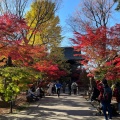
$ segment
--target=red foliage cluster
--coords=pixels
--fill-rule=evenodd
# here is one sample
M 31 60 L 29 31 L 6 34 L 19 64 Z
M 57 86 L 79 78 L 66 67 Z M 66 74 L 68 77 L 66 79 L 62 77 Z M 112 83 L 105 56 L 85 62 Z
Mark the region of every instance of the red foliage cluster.
M 109 62 L 106 62 L 106 65 L 111 66 L 111 67 L 108 71 L 106 75 L 106 78 L 109 80 L 113 80 L 120 79 L 120 57 L 115 57 L 114 59 Z
M 15 65 L 22 66 L 30 67 L 34 68 L 34 69 L 44 73 L 48 79 L 57 79 L 66 74 L 66 72 L 62 70 L 60 70 L 58 65 L 54 64 L 53 63 L 51 60 L 47 60 L 46 56 L 47 56 L 48 53 L 46 51 L 45 46 L 33 45 L 28 44 L 27 35 L 27 30 L 29 29 L 25 21 L 26 20 L 18 17 L 18 16 L 11 14 L 10 14 L 7 13 L 1 16 L 0 17 L 0 34 L 1 38 L 0 43 L 0 56 L 3 56 L 7 58 L 9 56 L 11 57 Z
M 12 14 L 7 13 L 1 16 L 0 17 L 0 35 L 2 39 L 2 43 L 4 40 L 4 42 L 8 42 L 8 44 L 14 44 L 15 41 L 15 44 L 19 43 L 19 41 L 23 40 L 23 35 L 22 37 L 23 32 L 25 32 L 24 30 L 28 29 L 28 27 L 24 19 L 22 19 L 17 16 Z
M 94 74 L 90 73 L 89 74 L 88 72 L 87 77 L 94 77 Z
M 43 73 L 48 77 L 45 78 L 48 78 L 50 80 L 58 79 L 62 76 L 65 76 L 66 74 L 67 73 L 63 70 L 60 70 L 58 65 L 57 64 L 53 64 L 52 61 L 44 61 L 46 60 L 42 61 L 42 63 L 40 62 L 36 63 L 34 66 L 35 69 Z
M 77 51 L 82 51 L 83 53 L 82 57 L 85 59 L 82 62 L 83 65 L 88 65 L 86 66 L 94 67 L 95 64 L 101 64 L 99 63 L 105 60 L 105 58 L 111 56 L 112 59 L 112 55 L 113 56 L 119 52 L 120 40 L 120 24 L 116 24 L 116 25 L 110 28 L 103 27 L 103 26 L 96 29 L 90 28 L 88 25 L 86 28 L 86 32 L 87 33 L 83 34 L 76 32 L 74 33 L 75 37 L 75 39 L 71 39 L 71 41 L 75 44 L 74 49 Z M 106 75 L 110 77 L 110 74 L 111 73 L 111 77 L 110 79 L 120 78 L 118 73 L 120 73 L 119 69 L 120 65 L 120 58 L 118 57 L 113 60 L 103 65 L 113 65 L 114 63 L 114 67 L 112 69 L 112 72 L 111 72 L 109 74 L 109 70 L 108 72 Z M 113 70 L 114 72 L 114 75 L 112 75 L 113 73 L 112 74 Z M 117 75 L 117 77 L 113 77 L 116 75 Z M 91 62 L 92 64 L 92 65 L 90 64 Z

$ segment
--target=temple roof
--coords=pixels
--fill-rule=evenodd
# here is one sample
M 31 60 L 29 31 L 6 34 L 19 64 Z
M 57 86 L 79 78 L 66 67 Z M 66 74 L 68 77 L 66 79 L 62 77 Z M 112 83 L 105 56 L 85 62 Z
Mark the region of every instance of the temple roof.
M 64 50 L 64 54 L 66 59 L 69 60 L 82 60 L 82 57 L 80 56 L 75 56 L 75 54 L 81 54 L 81 50 L 80 52 L 74 51 L 73 47 L 62 47 Z

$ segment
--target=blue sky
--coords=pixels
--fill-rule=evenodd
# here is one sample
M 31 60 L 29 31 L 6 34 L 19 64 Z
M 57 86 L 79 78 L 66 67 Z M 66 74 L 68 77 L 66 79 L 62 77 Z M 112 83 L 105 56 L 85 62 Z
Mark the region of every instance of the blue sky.
M 62 2 L 60 6 L 60 10 L 59 8 L 58 12 L 60 19 L 61 17 L 60 21 L 61 19 L 61 24 L 64 25 L 65 25 L 65 21 L 69 15 L 72 15 L 74 13 L 80 2 L 80 0 L 74 0 L 74 3 L 73 0 L 62 0 Z
M 67 27 L 66 21 L 69 17 L 73 15 L 78 6 L 80 2 L 80 0 L 62 0 L 62 1 L 59 11 L 58 10 L 57 15 L 59 15 L 60 19 L 60 25 L 61 25 L 63 30 L 62 35 L 65 36 L 65 37 L 62 43 L 61 42 L 61 46 L 71 46 L 71 45 L 68 39 L 72 37 L 72 32 L 71 34 L 69 30 L 67 30 L 67 29 L 66 25 Z

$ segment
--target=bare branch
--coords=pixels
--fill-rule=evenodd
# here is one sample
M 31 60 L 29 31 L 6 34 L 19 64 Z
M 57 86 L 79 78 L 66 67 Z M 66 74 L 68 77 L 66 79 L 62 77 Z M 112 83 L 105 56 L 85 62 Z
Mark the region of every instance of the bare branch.
M 115 3 L 111 0 L 82 0 L 78 10 L 77 9 L 76 14 L 73 14 L 75 15 L 71 18 L 69 19 L 73 19 L 72 21 L 74 22 L 69 23 L 69 24 L 70 26 L 75 27 L 73 26 L 75 23 L 77 27 L 78 26 L 82 26 L 81 27 L 81 30 L 85 30 L 83 29 L 87 26 L 85 25 L 87 23 L 88 25 L 88 22 L 90 26 L 94 28 L 97 28 L 101 26 L 107 26 L 108 23 L 111 18 L 112 9 Z M 83 27 L 83 23 L 85 23 L 84 26 Z M 80 30 L 80 29 L 78 30 L 79 32 Z M 67 20 L 70 21 L 72 20 Z M 80 22 L 75 22 L 78 21 Z M 71 25 L 70 24 L 74 24 L 72 25 Z

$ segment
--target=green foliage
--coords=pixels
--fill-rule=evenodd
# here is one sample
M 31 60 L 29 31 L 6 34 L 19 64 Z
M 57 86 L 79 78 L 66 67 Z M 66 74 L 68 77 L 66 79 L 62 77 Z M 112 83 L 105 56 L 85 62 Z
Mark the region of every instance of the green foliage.
M 5 101 L 15 100 L 15 98 L 18 94 L 20 91 L 19 87 L 15 84 L 13 83 L 9 83 L 9 86 L 8 84 L 6 89 L 4 88 L 3 87 L 4 91 L 3 94 L 5 95 L 3 96 Z
M 8 101 L 13 100 L 15 100 L 16 96 L 20 93 L 21 90 L 26 90 L 27 84 L 31 83 L 32 82 L 34 81 L 32 80 L 37 80 L 39 76 L 40 77 L 41 77 L 40 73 L 38 73 L 29 68 L 24 68 L 26 67 L 21 68 L 15 67 L 7 67 L 5 68 L 0 68 L 0 93 L 2 100 Z
M 94 74 L 95 74 L 95 79 L 100 80 L 102 80 L 106 75 L 109 69 L 110 71 L 111 67 L 112 66 L 100 66 L 102 67 L 98 67 L 96 70 Z

